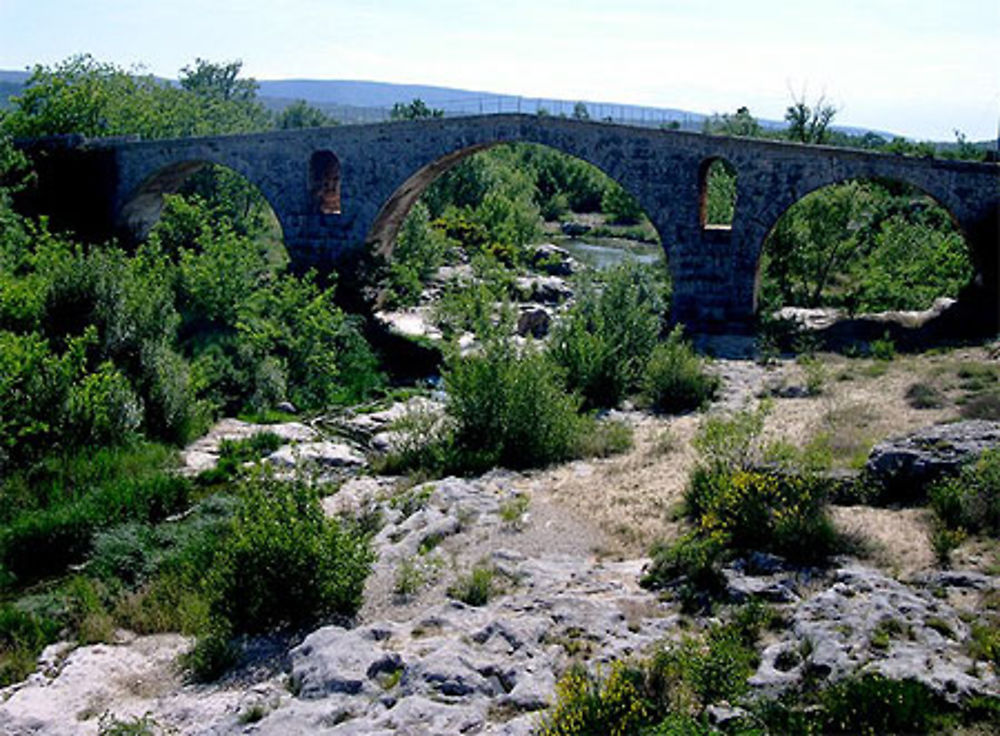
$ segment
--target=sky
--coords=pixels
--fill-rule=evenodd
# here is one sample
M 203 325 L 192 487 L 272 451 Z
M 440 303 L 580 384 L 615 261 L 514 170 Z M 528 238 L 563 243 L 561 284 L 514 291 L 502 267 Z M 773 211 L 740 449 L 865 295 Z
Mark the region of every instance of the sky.
M 37 63 L 52 64 L 80 51 L 127 68 L 139 64 L 157 75 L 176 78 L 178 70 L 200 57 L 214 61 L 242 60 L 245 75 L 261 78 L 355 79 L 446 86 L 523 96 L 672 107 L 701 113 L 732 112 L 744 105 L 759 118 L 781 119 L 793 95 L 812 103 L 821 96 L 839 108 L 835 123 L 888 131 L 917 139 L 954 140 L 956 128 L 972 140 L 995 139 L 1000 121 L 1000 0 L 979 0 L 507 0 L 485 3 L 472 0 L 383 0 L 379 2 L 327 0 L 0 0 L 0 69 L 23 69 Z

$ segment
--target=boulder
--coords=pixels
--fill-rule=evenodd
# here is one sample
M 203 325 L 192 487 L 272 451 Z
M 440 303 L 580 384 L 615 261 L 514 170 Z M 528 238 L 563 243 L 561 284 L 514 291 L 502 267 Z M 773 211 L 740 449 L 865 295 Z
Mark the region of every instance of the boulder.
M 336 468 L 361 466 L 365 463 L 364 457 L 349 445 L 327 441 L 301 443 L 294 446 L 283 446 L 266 457 L 267 462 L 285 468 L 291 468 L 301 464 L 312 464 L 324 467 Z
M 539 339 L 547 335 L 551 326 L 552 318 L 548 310 L 542 307 L 531 307 L 522 311 L 519 315 L 516 329 L 519 336 L 525 337 L 529 335 L 537 339 Z
M 532 277 L 520 277 L 516 279 L 515 285 L 520 297 L 524 301 L 528 301 L 546 304 L 556 304 L 570 299 L 573 295 L 572 289 L 563 279 L 553 276 L 536 276 Z
M 577 237 L 585 234 L 591 230 L 591 226 L 584 223 L 571 221 L 566 221 L 561 224 L 561 231 L 566 235 L 572 237 Z
M 921 498 L 928 485 L 945 475 L 956 473 L 962 465 L 976 460 L 987 449 L 1000 447 L 1000 422 L 981 420 L 971 420 L 932 426 L 904 436 L 890 439 L 876 445 L 871 452 L 865 467 L 866 474 L 894 496 L 904 496 L 909 499 Z
M 579 270 L 576 261 L 566 249 L 547 243 L 536 245 L 531 255 L 531 266 L 553 276 L 567 277 Z

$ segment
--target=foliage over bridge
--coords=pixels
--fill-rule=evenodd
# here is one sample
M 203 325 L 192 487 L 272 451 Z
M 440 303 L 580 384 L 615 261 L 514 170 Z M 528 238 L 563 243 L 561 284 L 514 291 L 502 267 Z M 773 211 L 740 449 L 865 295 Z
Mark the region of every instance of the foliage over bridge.
M 437 176 L 466 156 L 500 143 L 529 142 L 545 145 L 587 161 L 611 176 L 638 200 L 662 238 L 673 280 L 673 317 L 697 331 L 744 330 L 755 316 L 761 246 L 780 216 L 806 194 L 821 187 L 853 179 L 883 179 L 907 183 L 930 195 L 949 211 L 968 244 L 977 275 L 961 300 L 991 330 L 1000 322 L 998 255 L 1000 248 L 1000 168 L 995 164 L 897 156 L 849 149 L 710 135 L 532 115 L 498 115 L 446 118 L 190 139 L 145 141 L 113 139 L 48 142 L 35 157 L 41 179 L 37 196 L 56 221 L 92 239 L 124 232 L 141 237 L 158 218 L 163 194 L 176 190 L 191 173 L 211 162 L 237 171 L 260 189 L 279 219 L 290 256 L 297 267 L 333 268 L 371 248 L 386 255 L 410 206 Z M 731 227 L 710 226 L 704 222 L 708 165 L 719 158 L 727 162 L 737 174 L 735 212 Z

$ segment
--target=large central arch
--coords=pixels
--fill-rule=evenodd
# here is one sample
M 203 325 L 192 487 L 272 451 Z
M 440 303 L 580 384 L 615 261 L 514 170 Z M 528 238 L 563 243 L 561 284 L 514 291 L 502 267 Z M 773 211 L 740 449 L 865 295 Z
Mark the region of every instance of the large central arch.
M 499 146 L 511 145 L 515 143 L 529 143 L 570 156 L 586 163 L 619 185 L 642 205 L 638 195 L 592 160 L 585 159 L 570 152 L 532 141 L 505 141 L 486 143 L 477 143 L 444 155 L 423 165 L 408 177 L 389 197 L 379 211 L 365 241 L 376 256 L 388 257 L 404 220 L 412 207 L 438 178 L 467 158 Z M 660 240 L 666 256 L 667 244 L 660 235 Z
M 403 172 L 378 210 L 364 240 L 366 247 L 380 255 L 386 255 L 395 239 L 406 213 L 436 179 L 461 161 L 475 154 L 503 144 L 526 143 L 540 145 L 581 160 L 593 166 L 618 184 L 640 204 L 659 234 L 665 251 L 669 251 L 669 238 L 660 230 L 663 199 L 657 182 L 629 167 L 630 151 L 626 150 L 625 141 L 588 140 L 584 137 L 554 134 L 541 117 L 539 125 L 525 125 L 513 130 L 504 128 L 484 129 L 476 139 L 465 138 L 456 142 L 456 147 L 449 151 L 447 145 L 429 151 L 412 170 Z

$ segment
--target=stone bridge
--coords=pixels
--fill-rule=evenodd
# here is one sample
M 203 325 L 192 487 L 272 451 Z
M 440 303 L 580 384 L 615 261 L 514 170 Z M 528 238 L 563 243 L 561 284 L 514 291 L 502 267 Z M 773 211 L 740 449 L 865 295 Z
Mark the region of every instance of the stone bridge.
M 53 212 L 71 202 L 70 224 L 94 237 L 125 229 L 141 236 L 158 217 L 163 194 L 177 189 L 186 177 L 207 163 L 221 164 L 241 174 L 260 189 L 278 217 L 294 265 L 332 267 L 368 248 L 388 254 L 405 213 L 435 177 L 468 155 L 505 142 L 529 142 L 545 145 L 590 162 L 618 182 L 639 201 L 661 237 L 673 278 L 673 317 L 697 331 L 744 330 L 754 317 L 761 246 L 778 219 L 796 201 L 819 187 L 858 178 L 877 178 L 905 182 L 929 194 L 951 213 L 971 251 L 977 274 L 966 299 L 991 324 L 1000 321 L 998 294 L 998 221 L 1000 217 L 1000 165 L 907 157 L 839 148 L 641 128 L 606 123 L 524 115 L 486 115 L 190 139 L 146 141 L 116 140 L 82 141 L 38 167 Z M 706 177 L 710 163 L 723 158 L 738 175 L 735 212 L 731 228 L 706 226 L 704 216 Z

